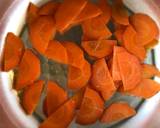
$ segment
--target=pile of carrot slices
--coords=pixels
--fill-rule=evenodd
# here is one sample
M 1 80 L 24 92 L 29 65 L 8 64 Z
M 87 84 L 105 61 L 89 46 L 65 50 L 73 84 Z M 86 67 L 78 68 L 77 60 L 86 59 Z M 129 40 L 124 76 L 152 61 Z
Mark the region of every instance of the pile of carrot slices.
M 18 91 L 22 91 L 21 103 L 26 113 L 30 115 L 34 113 L 38 104 L 42 100 L 41 96 L 44 91 L 47 95 L 43 101 L 42 109 L 46 118 L 40 125 L 39 128 L 68 128 L 70 124 L 74 119 L 77 124 L 84 125 L 92 124 L 98 121 L 108 124 L 128 118 L 136 114 L 135 110 L 129 103 L 122 101 L 113 102 L 109 106 L 105 107 L 105 102 L 108 102 L 114 95 L 117 92 L 127 95 L 139 97 L 146 99 L 150 98 L 160 91 L 160 83 L 158 83 L 152 79 L 154 76 L 160 77 L 160 72 L 154 65 L 146 64 L 144 61 L 147 56 L 148 49 L 152 49 L 158 42 L 159 30 L 154 20 L 148 15 L 140 13 L 132 13 L 126 8 L 121 0 L 113 0 L 110 4 L 105 0 L 100 0 L 96 3 L 93 3 L 88 0 L 63 0 L 63 2 L 55 2 L 51 1 L 39 7 L 31 3 L 28 8 L 26 20 L 28 29 L 28 33 L 32 48 L 25 48 L 23 41 L 16 35 L 10 32 L 7 34 L 4 48 L 2 65 L 1 70 L 4 71 L 15 70 L 15 75 L 13 88 Z M 39 54 L 46 58 L 61 64 L 68 65 L 67 82 L 66 88 L 64 88 L 54 81 L 40 79 L 41 71 L 41 62 L 39 58 Z M 76 43 L 67 40 L 63 42 L 55 39 L 56 32 L 63 34 L 77 25 L 80 25 L 83 32 L 80 45 Z M 72 90 L 73 95 L 69 97 L 68 90 Z M 107 26 L 112 23 L 113 29 Z M 91 59 L 92 63 L 88 60 Z

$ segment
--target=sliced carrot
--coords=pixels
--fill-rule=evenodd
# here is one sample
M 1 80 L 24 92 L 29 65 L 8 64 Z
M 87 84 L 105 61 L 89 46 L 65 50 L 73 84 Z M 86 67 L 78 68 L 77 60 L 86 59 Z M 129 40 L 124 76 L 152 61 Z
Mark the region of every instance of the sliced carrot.
M 114 33 L 114 35 L 118 41 L 120 45 L 124 46 L 123 45 L 123 36 L 125 29 L 126 28 L 121 27 L 123 28 L 116 29 Z
M 105 21 L 100 18 L 93 18 L 88 20 L 87 20 L 82 23 L 83 34 L 85 35 L 91 40 L 105 39 L 109 38 L 112 34 L 104 22 Z
M 146 51 L 144 47 L 142 46 L 137 45 L 137 40 L 138 42 L 137 38 L 137 34 L 133 27 L 132 26 L 128 26 L 125 31 L 123 35 L 123 39 L 124 47 L 130 52 L 136 56 L 142 61 L 144 61 L 144 60 L 146 56 Z
M 29 6 L 27 10 L 27 23 L 29 24 L 33 22 L 38 16 L 38 13 L 39 7 L 38 7 L 34 4 L 30 2 Z
M 40 80 L 26 87 L 24 90 L 22 98 L 22 104 L 24 108 L 27 113 L 28 114 L 32 114 L 34 111 L 40 99 L 41 94 L 43 89 L 44 81 Z
M 68 56 L 68 61 L 69 65 L 70 65 L 77 68 L 82 69 L 84 64 L 85 64 L 85 61 L 83 51 L 78 47 L 79 46 L 72 42 L 65 42 L 61 44 L 66 48 Z
M 21 39 L 12 33 L 10 31 L 7 35 L 5 42 L 4 50 L 3 65 L 3 69 L 4 71 L 8 71 L 15 68 L 15 67 L 19 65 L 21 59 L 24 51 L 24 48 L 23 43 Z
M 81 12 L 83 10 L 87 3 L 87 0 L 64 0 L 63 2 L 58 9 L 55 15 L 56 25 L 58 31 L 62 33 L 63 33 L 66 28 L 68 28 L 68 27 L 72 22 Z
M 73 101 L 72 99 L 68 101 L 61 106 L 53 113 L 41 124 L 40 124 L 39 128 L 67 128 L 73 119 L 75 114 L 75 108 L 76 106 L 74 100 Z
M 153 80 L 149 79 L 143 79 L 134 89 L 127 91 L 123 91 L 125 90 L 121 88 L 118 90 L 122 93 L 135 96 L 147 99 L 150 98 L 156 94 L 160 91 L 160 84 Z
M 60 3 L 58 2 L 50 1 L 46 3 L 47 4 L 42 5 L 42 8 L 41 6 L 38 12 L 39 15 L 50 15 L 54 16 L 56 12 L 60 5 Z
M 55 27 L 55 23 L 53 17 L 49 16 L 41 16 L 35 20 L 35 21 L 31 23 L 33 24 L 30 24 L 29 29 L 29 37 L 31 41 L 33 47 L 39 52 L 43 54 L 47 48 L 50 40 L 54 37 L 56 31 Z
M 88 82 L 90 78 L 91 74 L 91 69 L 90 64 L 86 61 L 85 60 L 85 64 L 84 64 L 82 69 L 77 68 L 72 66 L 69 66 L 68 77 L 68 83 L 67 85 L 69 89 L 71 89 L 76 90 L 81 88 L 85 86 Z
M 93 65 L 92 69 L 92 73 L 91 82 L 93 87 L 101 93 L 103 98 L 106 100 L 110 99 L 111 97 L 114 93 L 116 89 L 116 86 L 115 88 L 114 83 L 109 71 L 108 67 L 105 61 L 105 59 L 99 59 L 101 60 L 97 60 Z
M 108 124 L 112 123 L 116 121 L 120 121 L 126 119 L 135 115 L 136 113 L 137 112 L 133 109 L 135 108 L 133 108 L 126 103 L 121 102 L 117 102 L 112 104 L 107 108 L 106 108 L 102 117 L 100 121 L 100 122 Z
M 120 71 L 120 73 L 123 83 L 124 90 L 129 90 L 134 88 L 141 82 L 142 78 L 142 68 L 139 60 L 133 55 L 127 52 L 124 48 L 120 47 L 120 50 L 124 49 L 123 50 L 123 52 L 119 52 L 117 55 L 118 64 Z
M 17 90 L 23 89 L 23 88 L 37 80 L 39 78 L 41 71 L 40 66 L 40 62 L 38 58 L 37 59 L 37 55 L 36 57 L 31 50 L 27 50 L 25 51 L 19 66 L 19 70 L 17 76 L 15 88 Z
M 47 94 L 46 98 L 47 106 L 47 115 L 49 116 L 53 114 L 51 113 L 54 113 L 67 99 L 67 93 L 59 86 L 54 82 L 50 81 L 47 83 Z
M 112 17 L 115 21 L 116 22 L 122 25 L 129 25 L 129 15 L 128 11 L 124 6 L 122 2 L 114 2 L 116 3 L 112 2 L 114 3 L 112 6 Z
M 113 50 L 114 45 L 116 45 L 116 41 L 114 40 L 98 40 L 94 41 L 84 41 L 82 42 L 82 46 L 87 53 L 91 56 L 98 58 L 102 58 L 111 54 Z
M 101 9 L 96 6 L 96 5 L 88 1 L 86 5 L 79 15 L 71 22 L 75 23 L 79 23 L 86 20 L 93 18 L 101 14 L 102 13 Z
M 47 49 L 46 50 L 44 54 L 47 58 L 51 59 L 60 63 L 67 64 L 68 64 L 68 57 L 66 48 L 59 42 L 55 40 L 54 40 L 50 41 L 50 42 Z
M 85 125 L 91 124 L 95 122 L 99 119 L 103 112 L 104 106 L 104 102 L 101 98 L 97 92 L 92 89 L 88 88 L 86 88 L 83 100 L 79 111 L 77 115 L 76 122 L 76 123 L 80 124 Z
M 135 29 L 137 33 L 137 37 L 139 42 L 138 43 L 138 44 L 143 46 L 147 44 L 152 41 L 152 40 L 157 38 L 159 34 L 159 30 L 158 27 L 153 19 L 149 16 L 145 14 L 139 13 L 135 13 L 137 14 L 133 14 L 130 18 L 130 22 L 133 26 Z
M 145 45 L 146 50 L 147 49 L 150 49 L 156 46 L 159 42 L 157 39 L 153 39 L 152 41 Z
M 151 78 L 155 76 L 156 76 L 160 77 L 160 73 L 159 69 L 152 65 L 147 64 L 143 64 L 142 67 L 142 72 L 143 78 Z

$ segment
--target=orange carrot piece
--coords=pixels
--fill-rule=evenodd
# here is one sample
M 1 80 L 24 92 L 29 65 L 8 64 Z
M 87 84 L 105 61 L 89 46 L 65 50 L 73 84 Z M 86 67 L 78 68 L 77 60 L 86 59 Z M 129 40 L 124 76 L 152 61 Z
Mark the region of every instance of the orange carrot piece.
M 159 30 L 158 27 L 153 19 L 149 16 L 145 14 L 137 13 L 135 14 L 130 17 L 130 20 L 131 26 L 132 24 L 135 29 L 137 33 L 138 43 L 138 44 L 143 46 L 147 44 L 152 41 L 152 40 L 157 38 L 159 34 Z
M 24 90 L 22 98 L 22 104 L 26 112 L 31 115 L 34 111 L 40 99 L 41 94 L 43 89 L 44 81 L 40 80 L 26 87 Z
M 120 73 L 123 83 L 124 90 L 128 90 L 132 89 L 139 84 L 142 79 L 142 68 L 139 60 L 133 55 L 127 52 L 124 48 L 120 47 L 120 50 L 124 49 L 123 50 L 123 52 L 119 52 L 117 55 L 118 64 L 120 71 Z M 118 50 L 118 47 L 117 48 Z
M 135 109 L 130 106 L 126 103 L 121 102 L 117 102 L 112 104 L 107 108 L 106 108 L 100 121 L 101 123 L 105 123 L 108 124 L 112 123 L 116 121 L 120 121 L 126 119 L 135 115 L 136 113 Z
M 158 68 L 155 67 L 155 66 L 147 64 L 143 64 L 142 67 L 142 72 L 143 78 L 151 78 L 155 76 L 156 76 L 160 77 L 160 70 L 159 72 Z
M 67 64 L 68 64 L 68 57 L 66 48 L 59 42 L 55 40 L 54 40 L 50 41 L 50 42 L 47 49 L 46 50 L 44 54 L 48 59 L 51 59 L 60 63 Z
M 79 48 L 81 47 L 77 47 L 79 46 L 72 42 L 65 42 L 61 44 L 66 48 L 68 56 L 68 64 L 72 66 L 77 68 L 82 69 L 84 64 L 85 64 L 85 61 L 83 51 Z
M 137 41 L 138 41 L 136 37 L 137 37 L 137 33 L 136 32 L 132 26 L 128 26 L 125 31 L 123 35 L 123 43 L 125 48 L 130 52 L 136 56 L 142 61 L 144 61 L 144 60 L 146 56 L 146 51 L 144 47 L 142 46 L 137 45 Z
M 87 3 L 87 0 L 64 0 L 63 2 L 58 9 L 55 15 L 56 25 L 58 31 L 62 33 L 64 32 L 67 27 L 68 29 L 68 27 L 72 22 L 81 12 L 83 10 Z
M 69 89 L 76 90 L 81 88 L 85 86 L 88 82 L 90 78 L 91 74 L 91 69 L 90 64 L 86 61 L 85 60 L 85 64 L 84 64 L 82 69 L 77 68 L 72 66 L 69 66 L 68 77 L 68 83 L 67 85 Z
M 150 49 L 156 46 L 157 44 L 158 46 L 159 41 L 156 39 L 154 39 L 143 47 L 147 48 L 145 49 Z
M 123 36 L 125 29 L 126 28 L 118 28 L 120 29 L 116 29 L 114 33 L 114 35 L 118 41 L 119 43 L 119 44 L 123 45 Z
M 94 4 L 88 1 L 86 5 L 79 15 L 73 20 L 73 23 L 79 23 L 86 20 L 93 18 L 101 14 L 102 12 L 100 8 L 99 8 Z
M 33 47 L 39 52 L 43 54 L 46 50 L 48 46 L 49 42 L 54 36 L 56 31 L 55 27 L 55 23 L 53 17 L 49 16 L 41 16 L 35 20 L 31 25 L 30 23 L 29 30 L 29 37 L 31 41 Z
M 98 93 L 92 89 L 88 88 L 86 88 L 83 100 L 79 111 L 77 115 L 76 122 L 76 123 L 80 124 L 85 125 L 91 124 L 95 122 L 99 119 L 103 112 L 104 106 L 104 101 L 103 101 Z
M 65 103 L 60 107 L 51 115 L 41 124 L 40 124 L 39 128 L 67 128 L 73 119 L 75 114 L 75 108 L 76 106 L 74 100 L 70 99 L 72 100 L 70 100 Z
M 38 13 L 39 7 L 38 7 L 34 4 L 30 2 L 30 3 L 27 10 L 27 23 L 29 24 L 33 22 L 37 17 L 38 19 Z
M 16 90 L 20 90 L 27 86 L 28 85 L 32 83 L 38 79 L 40 75 L 41 71 L 40 66 L 40 62 L 38 58 L 37 59 L 37 55 L 36 57 L 31 50 L 25 50 L 25 51 L 19 66 L 19 70 L 17 76 L 15 88 Z
M 47 115 L 49 116 L 53 114 L 51 113 L 54 113 L 67 99 L 67 93 L 59 86 L 55 83 L 50 81 L 47 83 L 47 94 L 46 98 L 47 106 Z
M 82 44 L 83 49 L 87 52 L 90 56 L 98 58 L 102 58 L 111 54 L 113 50 L 114 45 L 116 45 L 116 41 L 114 40 L 98 40 L 94 41 L 83 41 Z
M 118 90 L 122 93 L 135 96 L 147 99 L 150 98 L 156 94 L 160 91 L 160 84 L 153 80 L 149 79 L 143 79 L 134 89 L 127 91 L 123 91 L 125 90 L 121 88 Z
M 106 100 L 110 99 L 114 92 L 115 92 L 116 88 L 114 85 L 114 83 L 109 71 L 108 67 L 105 61 L 105 59 L 99 59 L 101 60 L 97 60 L 93 65 L 92 69 L 92 73 L 91 82 L 93 87 L 101 93 L 103 98 Z
M 41 6 L 38 12 L 39 15 L 50 15 L 54 16 L 56 12 L 60 5 L 60 3 L 58 2 L 50 1 L 46 3 L 47 4 L 42 5 L 42 8 Z
M 3 65 L 3 69 L 4 71 L 8 71 L 15 68 L 17 66 L 18 66 L 22 57 L 24 49 L 23 43 L 21 39 L 15 35 L 13 33 L 9 32 L 6 37 L 4 49 Z

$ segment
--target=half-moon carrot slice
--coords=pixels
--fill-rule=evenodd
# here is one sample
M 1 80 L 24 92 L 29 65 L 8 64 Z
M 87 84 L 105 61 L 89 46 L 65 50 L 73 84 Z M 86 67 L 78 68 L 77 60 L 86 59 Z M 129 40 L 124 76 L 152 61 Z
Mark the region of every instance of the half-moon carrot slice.
M 56 31 L 55 27 L 55 23 L 53 17 L 51 16 L 41 16 L 35 20 L 35 21 L 31 23 L 33 24 L 30 24 L 29 29 L 29 37 L 31 41 L 33 47 L 39 52 L 43 54 L 46 50 L 48 46 L 49 42 L 54 36 Z
M 121 87 L 119 90 L 120 92 L 126 94 L 135 96 L 147 99 L 150 98 L 156 94 L 160 91 L 160 84 L 153 80 L 149 79 L 144 79 L 133 89 L 128 91 L 124 91 Z
M 58 2 L 50 1 L 40 7 L 39 11 L 38 12 L 39 15 L 50 15 L 54 16 L 56 12 L 60 5 L 60 3 Z
M 143 47 L 147 48 L 145 49 L 151 49 L 155 47 L 159 42 L 157 39 L 154 39 Z
M 160 70 L 159 72 L 158 68 L 155 67 L 155 66 L 147 64 L 143 64 L 142 67 L 142 74 L 143 78 L 151 78 L 155 76 L 156 76 L 160 77 Z
M 146 56 L 146 51 L 144 47 L 139 45 L 137 45 L 137 40 L 138 42 L 137 38 L 137 34 L 133 27 L 132 26 L 128 26 L 125 31 L 123 35 L 123 43 L 125 48 L 130 52 L 136 56 L 142 61 L 144 61 L 144 60 Z
M 85 64 L 84 64 L 82 69 L 77 68 L 72 66 L 69 66 L 68 77 L 68 83 L 67 85 L 69 89 L 76 90 L 81 88 L 85 86 L 88 82 L 90 78 L 91 74 L 91 69 L 90 64 L 86 61 L 85 60 Z
M 51 113 L 53 113 L 66 101 L 68 97 L 67 98 L 67 93 L 59 86 L 54 82 L 50 81 L 47 83 L 47 94 L 46 98 L 47 108 L 47 115 L 49 116 L 53 114 Z
M 34 111 L 40 99 L 41 94 L 43 89 L 44 81 L 40 80 L 26 87 L 24 90 L 22 98 L 22 104 L 24 108 L 27 113 L 28 114 L 32 114 Z
M 55 40 L 51 40 L 53 41 L 50 41 L 48 46 L 44 54 L 48 59 L 51 59 L 60 63 L 67 64 L 68 64 L 68 57 L 66 48 L 59 42 Z
M 82 44 L 83 49 L 88 53 L 88 55 L 98 58 L 102 58 L 111 54 L 113 50 L 114 45 L 116 45 L 116 41 L 114 40 L 97 40 L 93 41 L 83 41 Z
M 36 57 L 38 56 L 34 55 L 32 51 L 27 49 L 26 51 L 25 49 L 25 51 L 19 66 L 19 70 L 17 76 L 15 88 L 17 90 L 23 89 L 23 88 L 37 80 L 39 77 L 41 72 L 40 65 L 40 60 Z
M 123 83 L 124 90 L 130 90 L 134 88 L 141 82 L 142 78 L 142 68 L 140 62 L 137 57 L 136 57 L 125 50 L 124 48 L 120 47 L 120 49 L 121 51 L 123 48 L 123 52 L 119 52 L 117 55 L 117 57 L 120 73 Z M 118 47 L 117 48 L 118 50 Z
M 104 101 L 103 101 L 98 93 L 99 92 L 94 91 L 93 89 L 87 88 L 86 88 L 83 100 L 79 111 L 77 115 L 76 122 L 76 123 L 80 124 L 85 125 L 91 124 L 95 122 L 99 119 L 103 112 L 104 106 Z
M 77 47 L 79 46 L 72 42 L 65 42 L 61 44 L 66 48 L 68 56 L 68 64 L 72 66 L 77 68 L 82 69 L 84 64 L 85 64 L 85 61 L 83 52 L 80 47 Z
M 75 102 L 72 98 L 71 100 L 69 100 L 61 106 L 53 113 L 41 124 L 40 124 L 39 128 L 67 128 L 73 119 L 75 114 L 75 106 L 76 108 Z
M 15 68 L 15 67 L 19 65 L 21 59 L 24 51 L 24 48 L 22 40 L 18 37 L 12 33 L 8 33 L 5 41 L 4 51 L 3 64 L 2 63 L 3 67 L 2 67 L 4 71 L 8 71 Z
M 135 115 L 136 113 L 137 112 L 133 109 L 135 108 L 133 108 L 126 103 L 124 102 L 116 102 L 110 105 L 110 106 L 105 109 L 104 114 L 103 114 L 101 119 L 100 122 L 103 123 L 109 124 L 114 122 L 116 121 L 120 121 L 126 119 Z
M 62 33 L 63 33 L 66 28 L 68 28 L 68 27 L 72 22 L 81 12 L 83 10 L 87 3 L 87 0 L 64 0 L 63 2 L 58 9 L 55 15 L 56 25 L 57 30 Z
M 130 18 L 130 20 L 131 26 L 132 24 L 135 29 L 137 33 L 138 42 L 137 42 L 138 44 L 143 46 L 147 44 L 152 41 L 152 40 L 157 38 L 159 34 L 159 30 L 158 27 L 155 22 L 150 16 L 146 15 L 147 14 L 135 13 L 137 14 L 133 14 Z

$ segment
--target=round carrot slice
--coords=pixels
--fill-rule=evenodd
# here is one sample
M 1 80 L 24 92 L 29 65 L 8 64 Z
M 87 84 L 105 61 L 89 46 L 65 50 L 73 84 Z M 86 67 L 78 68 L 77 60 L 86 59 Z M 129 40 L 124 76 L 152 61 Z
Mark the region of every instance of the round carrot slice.
M 95 122 L 99 119 L 103 112 L 104 106 L 104 102 L 101 98 L 97 92 L 92 89 L 88 88 L 86 88 L 83 100 L 79 111 L 77 115 L 76 122 L 76 123 L 80 124 L 85 125 L 91 124 Z
M 28 114 L 32 114 L 36 107 L 40 99 L 41 94 L 43 89 L 44 81 L 40 80 L 26 87 L 24 90 L 22 98 L 22 104 L 24 108 L 27 113 Z
M 133 109 L 135 108 L 133 108 L 126 103 L 121 102 L 117 102 L 112 104 L 107 108 L 106 108 L 102 117 L 100 121 L 103 123 L 109 124 L 114 122 L 117 121 L 123 120 L 130 117 L 135 115 L 136 113 L 137 112 Z
M 48 59 L 51 59 L 60 63 L 67 64 L 68 64 L 68 57 L 66 48 L 59 42 L 55 40 L 54 40 L 50 41 L 50 42 L 47 49 L 46 50 L 44 54 Z
M 137 13 L 135 14 L 130 17 L 130 20 L 131 26 L 132 24 L 135 29 L 137 33 L 138 43 L 138 44 L 143 46 L 147 44 L 152 41 L 152 40 L 157 38 L 159 34 L 159 30 L 158 27 L 153 19 L 149 16 L 145 14 Z
M 38 58 L 36 58 L 38 57 L 34 55 L 31 50 L 27 50 L 25 51 L 19 66 L 19 70 L 17 76 L 16 82 L 15 89 L 18 90 L 22 89 L 29 84 L 33 83 L 33 82 L 39 78 L 41 71 L 40 66 L 40 62 Z
M 48 46 L 49 42 L 54 36 L 56 31 L 55 27 L 55 23 L 53 17 L 51 16 L 41 16 L 38 18 L 33 22 L 29 26 L 29 37 L 31 41 L 33 47 L 39 52 L 43 54 L 46 50 Z
M 86 61 L 85 60 L 85 64 L 84 64 L 82 69 L 81 70 L 78 68 L 71 66 L 69 66 L 68 77 L 68 84 L 67 84 L 69 89 L 71 89 L 76 90 L 81 88 L 85 86 L 88 82 L 90 78 L 91 74 L 91 69 L 90 64 Z
M 113 48 L 116 43 L 116 41 L 114 40 L 98 40 L 94 41 L 83 41 L 82 44 L 83 49 L 87 52 L 90 56 L 98 58 L 102 58 L 111 54 L 113 50 Z
M 8 33 L 5 41 L 4 52 L 3 65 L 3 69 L 4 71 L 8 71 L 15 68 L 15 67 L 19 65 L 21 59 L 24 51 L 24 48 L 22 40 L 18 37 L 12 33 Z

